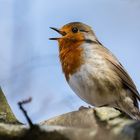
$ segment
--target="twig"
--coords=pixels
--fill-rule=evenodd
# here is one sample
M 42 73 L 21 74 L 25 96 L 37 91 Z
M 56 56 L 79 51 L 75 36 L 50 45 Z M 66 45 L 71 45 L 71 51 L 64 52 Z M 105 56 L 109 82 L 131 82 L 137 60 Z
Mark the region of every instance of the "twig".
M 26 120 L 27 118 L 27 122 L 28 122 L 30 127 L 32 128 L 34 125 L 28 115 L 27 112 L 23 107 L 23 105 L 31 102 L 32 100 L 31 96 L 30 98 L 22 101 L 18 102 L 19 107 L 25 116 Z

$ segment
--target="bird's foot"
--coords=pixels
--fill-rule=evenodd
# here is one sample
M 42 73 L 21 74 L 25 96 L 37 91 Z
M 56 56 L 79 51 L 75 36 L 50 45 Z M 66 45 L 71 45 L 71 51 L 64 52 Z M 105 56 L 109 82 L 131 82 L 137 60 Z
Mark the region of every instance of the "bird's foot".
M 80 106 L 78 110 L 90 109 L 91 107 L 90 106 L 86 107 L 85 106 L 81 106 L 81 108 Z

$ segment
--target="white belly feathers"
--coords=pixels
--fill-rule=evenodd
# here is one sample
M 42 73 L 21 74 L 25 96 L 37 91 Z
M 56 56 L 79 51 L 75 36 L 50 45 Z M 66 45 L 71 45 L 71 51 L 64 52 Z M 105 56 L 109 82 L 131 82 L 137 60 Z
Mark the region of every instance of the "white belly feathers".
M 109 98 L 110 94 L 102 94 L 102 92 L 108 92 L 108 88 L 104 86 L 106 86 L 104 82 L 104 79 L 106 79 L 107 74 L 110 70 L 105 60 L 99 54 L 94 51 L 93 46 L 90 46 L 89 43 L 86 47 L 84 44 L 84 48 L 85 50 L 83 55 L 85 62 L 80 68 L 77 72 L 72 75 L 69 76 L 69 80 L 68 82 L 70 86 L 77 95 L 81 98 L 88 103 L 92 105 L 99 106 L 105 105 L 107 103 L 111 102 L 111 100 L 109 100 L 114 98 Z M 103 91 L 101 87 L 103 87 L 104 90 Z M 104 97 L 104 95 L 109 97 Z M 106 98 L 105 100 L 103 99 Z M 106 71 L 105 69 L 106 67 Z M 91 48 L 93 49 L 90 49 Z M 112 95 L 113 97 L 113 94 Z

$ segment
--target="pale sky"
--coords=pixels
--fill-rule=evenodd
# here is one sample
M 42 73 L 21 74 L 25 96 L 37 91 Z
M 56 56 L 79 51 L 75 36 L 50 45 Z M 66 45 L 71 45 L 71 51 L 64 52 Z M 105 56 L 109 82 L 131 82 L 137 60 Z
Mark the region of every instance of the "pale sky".
M 39 122 L 46 119 L 78 109 L 82 105 L 87 105 L 75 95 L 66 82 L 62 73 L 58 55 L 58 46 L 56 42 L 48 40 L 48 38 L 58 36 L 55 32 L 49 29 L 49 27 L 60 27 L 69 22 L 78 21 L 83 22 L 93 27 L 94 30 L 99 40 L 117 56 L 128 72 L 134 81 L 140 92 L 140 63 L 139 65 L 140 55 L 140 0 L 119 0 L 115 1 L 109 0 L 76 0 L 58 0 L 60 1 L 52 0 L 0 0 L 0 74 L 0 84 L 5 93 L 9 103 L 18 119 L 23 122 L 27 122 L 18 107 L 17 102 L 32 96 L 33 100 L 26 108 L 30 116 L 34 122 Z

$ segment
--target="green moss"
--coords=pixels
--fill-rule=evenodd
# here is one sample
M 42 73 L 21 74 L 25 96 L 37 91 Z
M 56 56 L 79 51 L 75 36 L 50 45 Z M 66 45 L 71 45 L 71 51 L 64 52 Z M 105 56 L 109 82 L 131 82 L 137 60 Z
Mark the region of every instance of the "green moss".
M 0 87 L 0 122 L 9 123 L 18 123 L 18 122 L 11 109 L 8 103 L 7 102 L 7 101 L 2 90 L 1 89 Z

